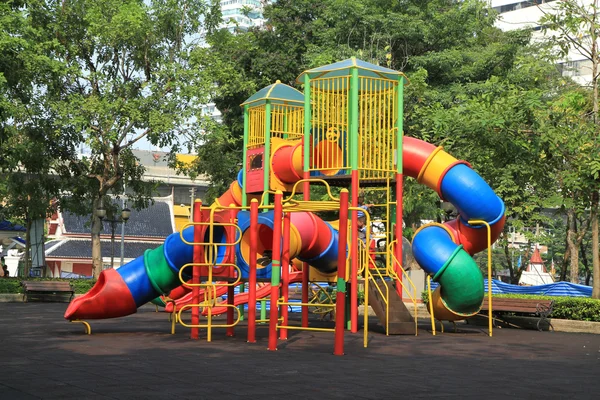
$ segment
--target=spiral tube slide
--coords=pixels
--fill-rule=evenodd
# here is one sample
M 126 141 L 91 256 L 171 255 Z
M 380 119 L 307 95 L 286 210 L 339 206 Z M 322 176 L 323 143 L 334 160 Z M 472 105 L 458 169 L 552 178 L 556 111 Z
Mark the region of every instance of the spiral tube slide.
M 338 235 L 336 230 L 327 222 L 308 212 L 296 212 L 291 214 L 290 221 L 290 259 L 297 258 L 308 263 L 323 273 L 330 273 L 337 271 L 337 257 Z M 236 247 L 237 261 L 244 279 L 249 276 L 250 244 L 250 212 L 240 211 L 238 215 L 238 225 L 242 233 L 240 245 Z M 273 217 L 274 213 L 272 210 L 265 213 L 260 213 L 258 217 L 258 239 L 256 256 L 258 260 L 267 256 L 272 251 L 274 222 Z M 271 262 L 257 265 L 257 278 L 267 278 L 271 276 Z
M 423 227 L 415 233 L 412 245 L 415 258 L 419 265 L 440 284 L 433 295 L 433 305 L 436 318 L 447 320 L 463 319 L 477 313 L 480 309 L 484 294 L 482 274 L 471 256 L 487 247 L 487 228 L 483 226 L 472 226 L 467 222 L 474 219 L 487 221 L 491 228 L 491 242 L 496 241 L 505 223 L 505 211 L 504 204 L 488 185 L 466 162 L 457 160 L 442 149 L 417 139 L 404 137 L 404 172 L 436 191 L 440 197 L 452 203 L 459 212 L 459 218 L 444 224 L 430 224 Z

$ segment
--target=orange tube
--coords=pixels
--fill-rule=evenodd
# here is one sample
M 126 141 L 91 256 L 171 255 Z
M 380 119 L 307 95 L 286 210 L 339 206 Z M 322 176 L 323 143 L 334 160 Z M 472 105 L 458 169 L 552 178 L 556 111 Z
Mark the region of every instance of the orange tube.
M 273 152 L 272 163 L 272 171 L 280 180 L 286 183 L 294 183 L 301 179 L 303 171 L 302 160 L 303 150 L 302 143 L 299 142 L 294 145 L 282 145 Z

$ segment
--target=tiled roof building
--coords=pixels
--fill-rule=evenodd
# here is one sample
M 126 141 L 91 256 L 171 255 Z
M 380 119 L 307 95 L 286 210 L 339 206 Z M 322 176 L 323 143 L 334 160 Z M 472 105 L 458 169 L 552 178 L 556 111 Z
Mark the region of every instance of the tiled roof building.
M 46 262 L 48 269 L 45 275 L 57 277 L 68 275 L 75 275 L 92 276 L 92 264 L 90 228 L 91 216 L 79 216 L 66 212 L 57 212 L 49 222 L 49 240 L 45 245 Z M 176 221 L 172 196 L 161 198 L 156 198 L 148 208 L 140 210 L 131 210 L 130 218 L 124 225 L 123 257 L 125 263 L 142 255 L 146 250 L 155 248 L 161 245 L 167 236 L 176 231 Z M 103 263 L 105 268 L 111 268 L 111 259 L 114 259 L 114 267 L 120 266 L 121 250 L 121 222 L 115 223 L 115 240 L 111 240 L 112 231 L 110 222 L 104 221 L 101 236 L 101 246 Z M 182 225 L 179 220 L 177 225 Z

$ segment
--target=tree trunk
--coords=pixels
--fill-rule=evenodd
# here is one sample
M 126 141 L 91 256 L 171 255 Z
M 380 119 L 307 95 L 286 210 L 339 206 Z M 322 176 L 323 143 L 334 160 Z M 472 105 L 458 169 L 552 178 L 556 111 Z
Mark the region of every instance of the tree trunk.
M 595 190 L 592 195 L 591 215 L 592 223 L 592 259 L 593 279 L 592 298 L 599 299 L 600 297 L 600 273 L 599 238 L 598 213 L 599 192 Z M 586 277 L 586 284 L 589 284 L 589 278 Z
M 567 242 L 570 253 L 570 282 L 575 283 L 579 283 L 579 255 L 577 239 L 577 230 L 575 218 L 575 212 L 572 208 L 567 211 L 569 218 L 569 229 L 567 235 Z
M 515 275 L 514 266 L 510 252 L 508 241 L 507 242 L 503 247 L 504 247 L 504 253 L 507 260 L 507 264 L 509 272 L 510 278 L 510 283 L 513 284 L 518 284 L 518 279 L 520 278 L 516 278 L 516 283 L 515 280 Z
M 567 213 L 567 221 L 565 233 L 565 250 L 562 261 L 561 265 L 561 269 L 559 279 L 561 281 L 567 281 L 567 275 L 568 265 L 570 257 L 570 249 L 568 243 L 568 235 L 570 224 L 571 224 L 570 219 L 571 218 L 569 213 Z
M 91 231 L 92 253 L 93 277 L 96 280 L 99 276 L 103 266 L 102 260 L 101 249 L 100 233 L 102 230 L 102 222 L 97 216 L 95 211 L 99 207 L 101 203 L 99 198 L 95 198 L 93 202 L 92 207 L 92 216 Z
M 29 276 L 31 268 L 31 228 L 32 224 L 31 220 L 27 214 L 26 216 L 26 225 L 25 242 L 26 240 L 25 246 L 24 261 L 23 266 L 24 270 L 23 273 L 25 277 Z

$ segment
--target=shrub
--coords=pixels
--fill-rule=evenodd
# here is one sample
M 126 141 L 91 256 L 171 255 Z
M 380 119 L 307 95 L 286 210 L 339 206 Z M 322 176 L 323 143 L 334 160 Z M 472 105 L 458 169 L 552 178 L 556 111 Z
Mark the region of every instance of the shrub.
M 495 295 L 492 298 L 520 298 L 527 299 L 554 300 L 553 313 L 549 316 L 552 318 L 587 321 L 600 322 L 600 300 L 582 297 L 549 296 L 539 295 L 505 294 Z M 423 291 L 421 296 L 424 303 L 427 305 L 428 301 L 427 291 Z
M 22 281 L 18 278 L 12 278 L 0 278 L 0 294 L 18 294 L 23 293 L 23 289 L 20 283 Z

